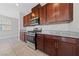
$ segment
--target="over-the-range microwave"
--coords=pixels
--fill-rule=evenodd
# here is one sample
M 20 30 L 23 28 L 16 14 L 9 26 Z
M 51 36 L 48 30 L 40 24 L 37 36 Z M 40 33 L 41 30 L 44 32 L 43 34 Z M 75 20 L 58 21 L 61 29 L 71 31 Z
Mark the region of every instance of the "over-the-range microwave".
M 31 19 L 30 24 L 31 25 L 40 25 L 40 18 L 38 17 Z

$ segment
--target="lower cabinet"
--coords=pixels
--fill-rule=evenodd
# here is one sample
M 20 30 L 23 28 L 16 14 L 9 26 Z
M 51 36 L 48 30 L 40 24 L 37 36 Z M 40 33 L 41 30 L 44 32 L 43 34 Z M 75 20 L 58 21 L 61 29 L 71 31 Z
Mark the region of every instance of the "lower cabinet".
M 60 56 L 75 56 L 76 54 L 76 46 L 72 44 L 64 42 L 60 42 L 59 47 L 57 51 L 57 55 Z
M 25 32 L 20 32 L 20 40 L 21 40 L 25 42 L 27 41 L 27 33 Z
M 20 32 L 20 40 L 24 41 L 24 32 Z
M 43 39 L 44 36 L 42 34 L 38 34 L 36 40 L 37 45 L 37 49 L 40 49 L 38 50 L 44 51 L 44 37 Z
M 44 39 L 44 52 L 50 55 L 56 55 L 55 44 L 56 43 L 54 39 L 52 38 L 50 37 L 52 36 L 48 36 L 46 35 Z
M 77 39 L 76 43 L 77 41 L 76 50 L 76 56 L 79 56 L 79 39 Z
M 24 42 L 27 42 L 27 38 L 28 36 L 26 32 L 24 32 Z
M 79 46 L 78 43 L 76 47 L 76 39 L 66 38 L 62 39 L 62 36 L 46 35 L 47 34 L 38 34 L 36 39 L 37 41 L 37 49 L 38 49 L 42 51 L 51 56 L 74 56 L 79 55 L 79 53 L 77 53 L 77 50 L 79 50 L 79 48 L 78 48 Z
M 76 48 L 76 56 L 79 56 L 79 45 L 77 45 Z

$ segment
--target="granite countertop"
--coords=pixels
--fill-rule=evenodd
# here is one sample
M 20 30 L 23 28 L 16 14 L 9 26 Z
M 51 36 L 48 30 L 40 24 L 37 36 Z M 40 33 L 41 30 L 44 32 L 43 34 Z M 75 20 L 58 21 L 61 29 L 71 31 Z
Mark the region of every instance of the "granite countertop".
M 66 31 L 41 31 L 43 32 L 38 32 L 38 34 L 42 34 L 55 35 L 67 37 L 78 38 L 79 38 L 79 32 Z

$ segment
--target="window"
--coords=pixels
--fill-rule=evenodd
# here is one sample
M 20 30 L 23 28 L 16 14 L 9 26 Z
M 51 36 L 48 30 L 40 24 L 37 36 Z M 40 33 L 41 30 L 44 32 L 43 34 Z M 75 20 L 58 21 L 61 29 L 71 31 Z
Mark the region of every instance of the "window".
M 12 29 L 12 25 L 11 20 L 13 20 L 9 17 L 0 15 L 0 31 L 11 31 Z

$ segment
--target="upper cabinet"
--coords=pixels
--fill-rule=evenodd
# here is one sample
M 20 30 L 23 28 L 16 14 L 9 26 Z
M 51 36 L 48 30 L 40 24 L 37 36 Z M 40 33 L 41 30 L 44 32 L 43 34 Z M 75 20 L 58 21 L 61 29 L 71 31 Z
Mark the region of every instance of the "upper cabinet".
M 40 10 L 40 24 L 43 24 L 41 25 L 46 24 L 46 7 L 48 6 L 45 5 L 41 7 Z
M 46 21 L 47 24 L 56 22 L 55 18 L 57 10 L 56 9 L 56 8 L 53 3 L 48 3 L 47 6 L 47 23 Z
M 47 6 L 47 22 L 45 23 L 50 24 L 51 22 L 51 24 L 55 23 L 64 22 L 69 22 L 73 20 L 73 4 L 71 3 L 48 3 Z
M 40 17 L 40 9 L 41 5 L 40 4 L 36 5 L 36 6 L 32 8 L 32 15 L 31 13 L 32 18 L 39 17 Z
M 25 23 L 27 23 L 26 19 L 27 21 L 27 16 L 24 16 L 23 19 L 23 24 L 24 28 L 27 24 Z
M 59 21 L 65 21 L 69 22 L 73 20 L 73 4 L 71 3 L 63 3 L 59 4 L 59 16 L 60 18 L 56 20 Z
M 32 12 L 29 14 L 25 16 L 24 17 L 24 26 L 30 25 L 31 21 L 32 19 L 33 21 L 33 18 L 39 17 L 40 19 L 40 25 L 51 24 L 57 23 L 55 24 L 60 23 L 67 23 L 72 21 L 73 19 L 73 4 L 71 3 L 48 3 L 42 6 L 39 4 L 32 8 Z M 34 21 L 34 23 L 35 23 L 35 22 Z
M 23 19 L 23 26 L 25 27 L 30 25 L 31 13 L 29 14 L 24 16 Z

